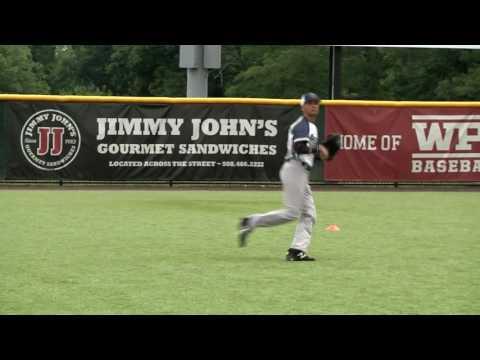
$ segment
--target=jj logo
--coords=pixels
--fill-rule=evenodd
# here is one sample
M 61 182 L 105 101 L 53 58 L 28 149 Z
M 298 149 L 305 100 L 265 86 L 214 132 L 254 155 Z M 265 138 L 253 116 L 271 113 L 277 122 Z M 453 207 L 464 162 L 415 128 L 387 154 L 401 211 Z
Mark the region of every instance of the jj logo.
M 47 154 L 50 147 L 49 144 L 50 134 L 53 134 L 53 139 L 52 146 L 49 153 L 53 156 L 58 156 L 62 153 L 63 145 L 63 140 L 64 128 L 54 127 L 55 128 L 42 127 L 38 127 L 37 131 L 39 135 L 39 145 L 37 149 L 37 156 L 43 156 Z
M 21 145 L 23 153 L 28 161 L 34 166 L 40 169 L 49 171 L 62 169 L 71 163 L 75 158 L 79 151 L 81 143 L 80 133 L 76 124 L 70 116 L 58 110 L 49 109 L 40 111 L 32 115 L 25 123 L 22 129 L 21 136 Z

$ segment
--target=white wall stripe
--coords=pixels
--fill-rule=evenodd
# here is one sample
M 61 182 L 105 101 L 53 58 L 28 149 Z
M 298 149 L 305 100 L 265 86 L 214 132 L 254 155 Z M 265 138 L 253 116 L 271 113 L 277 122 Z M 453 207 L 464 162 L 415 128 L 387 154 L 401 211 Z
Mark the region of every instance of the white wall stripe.
M 412 115 L 412 120 L 479 120 L 480 122 L 480 115 Z
M 428 158 L 436 159 L 439 158 L 480 158 L 480 153 L 413 153 L 412 156 L 413 159 Z

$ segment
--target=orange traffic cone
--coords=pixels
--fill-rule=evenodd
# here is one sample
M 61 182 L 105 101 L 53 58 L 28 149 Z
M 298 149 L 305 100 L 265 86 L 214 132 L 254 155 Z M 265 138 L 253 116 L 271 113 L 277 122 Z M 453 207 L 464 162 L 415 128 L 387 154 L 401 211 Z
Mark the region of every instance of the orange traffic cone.
M 328 226 L 324 229 L 327 231 L 334 232 L 340 231 L 340 228 L 335 224 L 333 224 Z

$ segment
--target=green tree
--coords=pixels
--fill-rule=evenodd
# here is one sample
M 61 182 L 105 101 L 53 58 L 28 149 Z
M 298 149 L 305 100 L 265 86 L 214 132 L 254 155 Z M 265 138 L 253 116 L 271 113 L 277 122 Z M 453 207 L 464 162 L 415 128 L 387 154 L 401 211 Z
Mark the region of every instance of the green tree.
M 262 64 L 265 54 L 279 52 L 285 47 L 283 46 L 259 45 L 222 45 L 221 55 L 222 53 L 221 69 L 210 70 L 209 77 L 209 96 L 216 97 L 221 97 L 225 96 L 226 89 L 232 85 L 236 76 L 240 73 L 247 70 L 249 67 Z
M 235 97 L 256 97 L 279 98 L 295 98 L 307 91 L 313 91 L 318 93 L 320 97 L 326 98 L 328 94 L 328 51 L 327 47 L 307 46 L 282 46 L 269 49 L 250 66 L 234 77 L 231 83 L 226 85 L 225 95 Z M 248 49 L 252 51 L 264 51 L 264 49 Z
M 143 45 L 139 46 L 115 45 L 88 46 L 84 45 L 34 45 L 30 46 L 0 46 L 0 85 L 3 92 L 97 95 L 156 96 L 186 96 L 186 70 L 179 68 L 179 45 Z M 354 48 L 344 47 L 341 76 L 341 97 L 349 99 L 398 100 L 478 100 L 480 96 L 479 84 L 480 78 L 480 51 L 472 50 L 365 48 Z M 328 97 L 328 47 L 311 46 L 239 45 L 223 45 L 222 50 L 222 68 L 209 71 L 209 96 L 296 98 L 305 91 L 316 91 L 323 99 Z
M 110 62 L 106 68 L 106 73 L 110 80 L 109 81 L 110 88 L 115 95 L 150 96 L 184 96 L 186 87 L 186 75 L 185 70 L 179 68 L 179 49 L 178 45 L 163 45 L 159 46 L 114 46 L 110 60 Z
M 106 74 L 105 69 L 109 61 L 111 50 L 111 46 L 65 46 L 58 46 L 56 47 L 54 64 L 49 74 L 49 80 L 53 94 L 89 95 L 110 95 L 111 91 L 109 90 L 108 77 Z
M 30 47 L 33 61 L 41 64 L 45 67 L 49 67 L 53 66 L 55 60 L 55 56 L 56 46 L 54 45 L 31 45 Z
M 30 48 L 33 62 L 35 62 L 41 70 L 43 74 L 42 75 L 47 78 L 55 64 L 55 59 L 56 45 L 31 45 Z
M 342 58 L 341 79 L 340 83 L 341 89 L 341 98 L 346 99 L 356 99 L 369 100 L 384 99 L 387 97 L 381 83 L 385 73 L 386 67 L 382 50 L 378 48 L 344 47 L 342 50 Z
M 458 57 L 459 71 L 453 76 L 439 81 L 438 85 L 435 90 L 437 99 L 456 101 L 480 101 L 480 50 L 463 50 Z
M 480 65 L 472 66 L 466 73 L 460 74 L 451 78 L 440 81 L 436 89 L 436 95 L 438 99 L 454 101 L 479 101 L 480 97 Z
M 456 77 L 467 70 L 469 66 L 465 61 L 462 61 L 462 52 L 465 50 L 445 49 L 385 49 L 385 62 L 386 70 L 385 75 L 381 81 L 382 88 L 388 99 L 397 100 L 450 100 L 444 97 L 445 93 L 439 92 L 437 89 L 440 83 Z
M 32 60 L 32 55 L 29 46 L 5 45 L 0 45 L 0 92 L 4 93 L 33 94 L 49 94 L 49 87 L 45 79 L 40 65 Z
M 81 75 L 82 82 L 79 84 L 87 87 L 104 88 L 109 88 L 109 77 L 106 71 L 113 50 L 111 45 L 81 46 L 72 46 L 73 50 L 77 59 L 78 70 Z

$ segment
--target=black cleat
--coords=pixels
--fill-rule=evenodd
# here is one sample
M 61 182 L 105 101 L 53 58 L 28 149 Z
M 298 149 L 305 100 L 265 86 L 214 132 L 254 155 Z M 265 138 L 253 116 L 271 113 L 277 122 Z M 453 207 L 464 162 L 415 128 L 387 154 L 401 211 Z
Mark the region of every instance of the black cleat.
M 253 229 L 249 226 L 249 219 L 250 218 L 246 217 L 241 219 L 239 229 L 239 246 L 244 248 L 247 244 L 247 239 L 248 235 L 252 232 Z
M 315 258 L 309 256 L 303 251 L 297 249 L 289 248 L 286 257 L 287 262 L 288 261 L 315 261 Z

